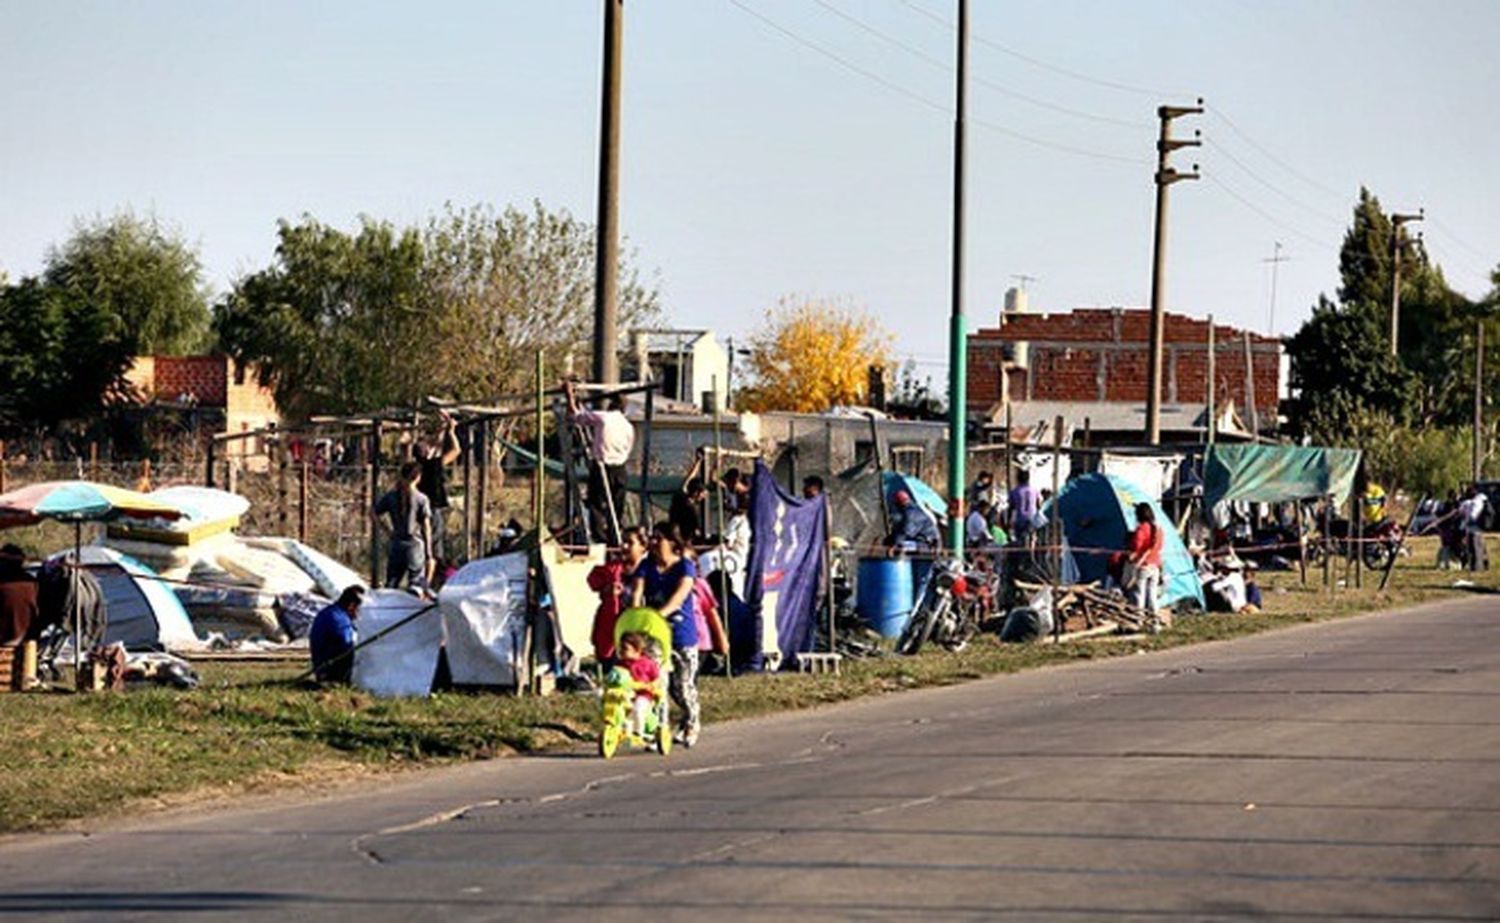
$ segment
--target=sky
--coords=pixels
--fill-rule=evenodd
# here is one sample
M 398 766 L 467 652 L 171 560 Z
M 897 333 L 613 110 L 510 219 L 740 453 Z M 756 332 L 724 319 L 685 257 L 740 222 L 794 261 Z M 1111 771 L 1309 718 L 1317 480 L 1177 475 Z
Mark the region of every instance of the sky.
M 1337 288 L 1336 251 L 1360 185 L 1371 187 L 1388 210 L 1426 208 L 1425 242 L 1457 290 L 1478 297 L 1500 256 L 1500 122 L 1495 105 L 1500 2 L 1453 0 L 1415 5 L 1384 0 L 1040 0 L 971 2 L 966 299 L 970 329 L 994 325 L 1006 290 L 1025 274 L 1033 310 L 1149 303 L 1156 105 L 1204 98 L 1208 113 L 1176 122 L 1178 135 L 1201 131 L 1205 146 L 1173 155 L 1180 169 L 1199 163 L 1204 179 L 1170 188 L 1167 309 L 1264 331 L 1272 326 L 1271 257 L 1280 241 L 1273 329 L 1292 333 L 1320 294 Z M 0 0 L 0 265 L 12 278 L 33 272 L 79 220 L 127 208 L 159 216 L 199 248 L 209 284 L 218 291 L 273 259 L 276 220 L 304 215 L 352 228 L 360 215 L 416 224 L 446 203 L 542 204 L 594 220 L 603 5 L 597 0 L 490 0 L 486 2 L 224 2 Z M 950 300 L 955 0 L 627 0 L 622 135 L 622 226 L 640 269 L 659 286 L 669 322 L 744 337 L 783 296 L 842 298 L 864 308 L 892 333 L 897 351 L 942 385 Z

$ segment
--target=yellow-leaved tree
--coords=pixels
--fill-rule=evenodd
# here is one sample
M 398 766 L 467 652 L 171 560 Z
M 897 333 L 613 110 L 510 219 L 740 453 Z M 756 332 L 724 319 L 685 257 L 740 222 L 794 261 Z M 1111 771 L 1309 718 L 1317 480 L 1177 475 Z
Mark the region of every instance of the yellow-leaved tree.
M 766 313 L 763 325 L 751 337 L 749 361 L 751 384 L 739 392 L 736 404 L 750 411 L 822 412 L 839 405 L 860 404 L 867 399 L 869 366 L 888 364 L 889 337 L 866 312 L 847 300 L 811 299 L 788 297 Z

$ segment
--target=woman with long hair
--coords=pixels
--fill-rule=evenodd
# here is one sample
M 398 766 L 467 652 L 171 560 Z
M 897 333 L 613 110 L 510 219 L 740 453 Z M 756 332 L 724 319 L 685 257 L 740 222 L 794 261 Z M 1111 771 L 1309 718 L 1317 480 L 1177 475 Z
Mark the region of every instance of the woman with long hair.
M 669 677 L 669 693 L 679 714 L 677 740 L 689 748 L 697 743 L 700 727 L 700 713 L 696 680 L 698 669 L 698 628 L 695 615 L 694 586 L 697 575 L 696 565 L 685 555 L 685 542 L 677 527 L 668 520 L 656 524 L 651 533 L 648 555 L 636 569 L 632 595 L 633 605 L 654 607 L 672 626 L 672 668 Z
M 1161 579 L 1163 537 L 1150 504 L 1142 502 L 1135 505 L 1136 529 L 1130 534 L 1126 571 L 1128 575 L 1126 582 L 1132 603 L 1150 614 L 1155 613 L 1158 607 L 1158 595 Z
M 429 551 L 432 547 L 432 509 L 430 501 L 417 487 L 422 473 L 421 463 L 410 460 L 401 466 L 399 479 L 394 489 L 382 496 L 373 507 L 376 520 L 390 537 L 385 586 L 394 588 L 402 586 L 403 580 L 411 590 L 422 592 L 428 588 L 433 564 Z M 389 517 L 389 526 L 381 516 Z
M 591 570 L 587 579 L 589 586 L 601 599 L 595 614 L 591 636 L 596 660 L 607 668 L 615 657 L 614 627 L 621 612 L 629 605 L 633 594 L 635 574 L 648 552 L 648 540 L 645 530 L 639 526 L 631 526 L 623 529 L 621 548 L 610 554 L 606 561 Z

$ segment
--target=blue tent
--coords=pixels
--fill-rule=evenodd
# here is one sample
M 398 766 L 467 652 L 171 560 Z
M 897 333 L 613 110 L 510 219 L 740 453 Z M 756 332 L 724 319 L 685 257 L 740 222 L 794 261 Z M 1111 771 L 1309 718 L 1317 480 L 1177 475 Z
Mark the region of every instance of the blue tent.
M 1049 503 L 1045 512 L 1051 518 L 1054 509 L 1059 509 L 1067 542 L 1072 550 L 1080 580 L 1085 583 L 1106 577 L 1109 552 L 1125 549 L 1128 535 L 1137 525 L 1134 508 L 1137 503 L 1148 502 L 1163 533 L 1163 587 L 1160 602 L 1165 608 L 1185 599 L 1194 599 L 1201 608 L 1204 603 L 1201 584 L 1192 560 L 1179 535 L 1157 501 L 1132 483 L 1121 478 L 1095 473 L 1075 478 L 1062 487 L 1055 501 Z

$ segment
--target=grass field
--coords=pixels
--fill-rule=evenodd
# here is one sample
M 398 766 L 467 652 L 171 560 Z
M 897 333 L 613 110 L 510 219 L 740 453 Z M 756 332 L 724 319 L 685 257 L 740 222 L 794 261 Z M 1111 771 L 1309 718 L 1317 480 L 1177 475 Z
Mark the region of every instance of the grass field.
M 7 781 L 0 789 L 0 832 L 46 829 L 68 820 L 252 791 L 286 789 L 365 774 L 572 745 L 590 740 L 597 701 L 590 695 L 561 695 L 543 699 L 452 692 L 418 700 L 380 700 L 358 691 L 314 689 L 291 684 L 301 666 L 205 664 L 205 683 L 193 692 L 146 688 L 118 695 L 18 694 L 0 696 L 0 769 Z M 1433 570 L 1431 541 L 1424 541 L 1396 570 L 1390 592 L 1377 596 L 1372 578 L 1363 590 L 1323 591 L 1317 571 L 1304 589 L 1294 573 L 1264 578 L 1267 611 L 1254 615 L 1189 617 L 1157 636 L 1131 639 L 1090 639 L 1056 645 L 1003 645 L 986 636 L 959 654 L 939 653 L 847 663 L 841 676 L 765 675 L 702 680 L 703 703 L 707 722 L 812 706 L 898 690 L 953 683 L 1043 666 L 1231 638 L 1299 623 L 1412 604 L 1465 592 L 1453 584 L 1471 575 Z M 1490 572 L 1475 580 L 1481 590 L 1500 588 L 1500 573 Z

